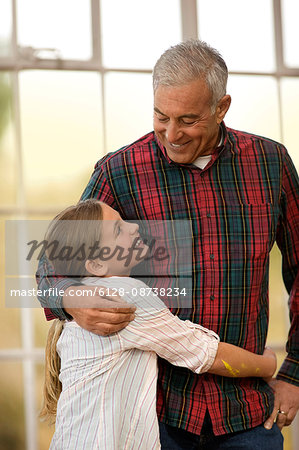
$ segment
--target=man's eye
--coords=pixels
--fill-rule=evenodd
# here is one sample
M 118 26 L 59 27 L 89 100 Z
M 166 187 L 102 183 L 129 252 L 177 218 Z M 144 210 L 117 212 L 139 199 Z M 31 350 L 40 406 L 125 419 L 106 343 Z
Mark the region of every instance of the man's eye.
M 168 117 L 160 116 L 156 115 L 156 118 L 159 120 L 157 121 L 164 123 L 162 122 L 167 122 L 168 121 Z
M 196 123 L 196 120 L 190 120 L 192 121 L 188 120 L 184 120 L 183 118 L 182 122 L 183 124 L 188 125 L 192 125 Z

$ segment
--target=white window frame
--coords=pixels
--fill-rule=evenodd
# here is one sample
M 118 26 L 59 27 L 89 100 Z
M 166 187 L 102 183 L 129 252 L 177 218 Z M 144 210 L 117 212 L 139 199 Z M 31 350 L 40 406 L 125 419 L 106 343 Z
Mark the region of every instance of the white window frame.
M 7 71 L 12 74 L 13 92 L 13 110 L 15 137 L 18 162 L 17 176 L 19 187 L 18 191 L 17 204 L 11 208 L 5 207 L 0 207 L 0 215 L 6 215 L 12 213 L 20 218 L 25 218 L 25 214 L 36 213 L 48 215 L 57 212 L 49 208 L 28 208 L 24 196 L 23 152 L 22 147 L 19 90 L 19 72 L 32 69 L 37 70 L 74 70 L 98 72 L 101 76 L 102 111 L 104 148 L 107 152 L 106 142 L 105 105 L 105 76 L 106 72 L 145 73 L 150 74 L 151 70 L 104 67 L 102 63 L 100 9 L 101 11 L 101 0 L 91 0 L 92 30 L 92 45 L 93 55 L 90 61 L 70 60 L 27 60 L 20 54 L 17 42 L 17 0 L 12 0 L 13 33 L 12 38 L 12 57 L 0 58 L 0 71 Z M 34 327 L 31 309 L 21 308 L 21 326 L 22 348 L 0 350 L 0 361 L 22 361 L 23 367 L 26 442 L 26 450 L 37 450 L 37 428 L 35 398 L 35 364 L 44 360 L 44 349 L 34 347 Z M 273 5 L 276 64 L 276 70 L 272 72 L 257 72 L 233 71 L 229 74 L 238 75 L 260 75 L 273 77 L 277 79 L 280 116 L 280 127 L 282 132 L 282 123 L 280 81 L 281 77 L 299 77 L 299 68 L 289 68 L 285 66 L 283 56 L 283 42 L 281 12 L 281 0 L 272 0 Z M 197 23 L 197 0 L 180 0 L 182 31 L 182 41 L 191 38 L 197 38 L 200 34 Z M 299 422 L 298 417 L 292 427 L 292 436 L 293 442 L 299 442 Z M 283 347 L 279 344 L 275 350 L 283 350 Z

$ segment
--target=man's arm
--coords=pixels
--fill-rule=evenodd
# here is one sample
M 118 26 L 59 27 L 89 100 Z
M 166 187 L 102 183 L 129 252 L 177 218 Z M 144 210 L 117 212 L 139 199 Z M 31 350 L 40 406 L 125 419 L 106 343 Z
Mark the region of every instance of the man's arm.
M 299 334 L 298 320 L 299 286 L 299 272 L 298 272 L 290 297 L 290 310 L 293 311 L 297 308 L 296 312 L 292 314 L 291 329 L 290 327 L 289 338 L 287 345 L 287 350 L 288 354 L 277 376 L 276 380 L 273 379 L 270 384 L 274 391 L 275 395 L 274 407 L 271 415 L 264 424 L 266 428 L 271 429 L 275 421 L 280 429 L 291 424 L 295 417 L 299 408 L 299 386 L 296 384 L 299 377 L 299 370 L 298 357 L 295 353 L 294 359 L 289 351 L 297 345 L 298 350 Z M 290 341 L 294 347 L 290 346 Z
M 281 212 L 281 217 L 278 225 L 277 236 L 277 242 L 282 254 L 282 270 L 284 282 L 287 290 L 290 294 L 289 302 L 291 327 L 290 327 L 286 349 L 288 353 L 277 375 L 277 379 L 271 383 L 275 393 L 275 399 L 274 408 L 271 415 L 265 423 L 265 428 L 272 428 L 275 419 L 279 428 L 291 424 L 296 414 L 299 407 L 299 356 L 298 352 L 299 346 L 299 276 L 298 272 L 299 260 L 299 201 L 298 197 L 299 189 L 299 182 L 296 170 L 289 156 L 283 147 L 282 151 L 283 171 L 280 208 Z
M 38 290 L 42 293 L 38 297 L 42 307 L 49 310 L 45 312 L 47 316 L 52 317 L 48 312 L 49 311 L 56 317 L 62 320 L 69 320 L 73 318 L 63 309 L 63 295 L 57 295 L 55 294 L 64 292 L 71 286 L 80 285 L 73 280 L 56 276 L 53 266 L 44 253 L 40 259 L 38 268 L 36 274 L 36 279 L 38 286 Z

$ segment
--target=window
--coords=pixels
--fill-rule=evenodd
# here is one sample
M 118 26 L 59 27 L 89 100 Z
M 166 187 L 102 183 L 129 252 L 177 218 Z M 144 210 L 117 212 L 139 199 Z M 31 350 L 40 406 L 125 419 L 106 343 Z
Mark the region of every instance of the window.
M 298 15 L 298 2 L 294 0 L 253 0 L 244 2 L 215 0 L 78 0 L 25 0 L 1 0 L 0 7 L 0 174 L 2 182 L 0 186 L 0 231 L 4 242 L 4 220 L 8 218 L 30 218 L 49 219 L 64 207 L 77 201 L 90 176 L 94 163 L 105 154 L 133 141 L 152 129 L 152 101 L 151 72 L 154 62 L 166 48 L 188 37 L 200 37 L 222 53 L 230 71 L 228 91 L 232 96 L 232 105 L 226 119 L 227 125 L 273 138 L 286 144 L 295 163 L 299 168 L 299 157 L 296 147 L 297 141 L 299 88 L 298 29 L 295 19 Z M 0 413 L 4 418 L 0 439 L 16 449 L 47 449 L 53 430 L 36 419 L 40 407 L 43 370 L 43 349 L 48 326 L 40 309 L 16 309 L 2 306 L 0 324 L 0 359 L 3 406 Z M 270 343 L 279 350 L 282 359 L 287 320 L 286 295 L 281 281 L 276 283 L 280 263 L 277 248 L 273 253 L 271 295 L 272 317 L 286 317 L 279 330 L 270 322 Z M 295 441 L 296 425 L 284 432 L 287 437 L 286 450 Z M 0 275 L 4 285 L 3 263 Z M 4 249 L 1 243 L 2 258 L 4 262 Z
M 271 72 L 275 70 L 275 50 L 273 12 L 271 0 L 253 0 L 249 2 L 237 2 L 234 0 L 227 0 L 224 2 L 220 0 L 198 0 L 198 27 L 200 38 L 216 48 L 221 53 L 225 60 L 230 71 L 259 72 Z

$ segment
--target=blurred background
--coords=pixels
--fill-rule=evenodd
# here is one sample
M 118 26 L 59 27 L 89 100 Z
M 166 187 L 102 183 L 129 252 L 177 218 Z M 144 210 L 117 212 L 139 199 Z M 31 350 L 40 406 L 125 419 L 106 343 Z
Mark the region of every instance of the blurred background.
M 103 0 L 0 0 L 0 216 L 1 248 L 0 379 L 0 450 L 46 450 L 49 446 L 53 429 L 37 419 L 42 395 L 44 345 L 49 324 L 44 319 L 43 310 L 36 308 L 11 308 L 5 304 L 4 291 L 4 224 L 6 219 L 49 219 L 66 206 L 77 202 L 98 159 L 108 152 L 130 143 L 152 129 L 152 103 L 151 70 L 156 60 L 166 48 L 190 37 L 199 37 L 219 50 L 226 61 L 230 72 L 228 92 L 232 97 L 232 104 L 225 121 L 228 126 L 269 137 L 286 145 L 298 169 L 299 154 L 295 147 L 299 122 L 299 71 L 298 32 L 299 0 Z M 279 252 L 275 246 L 271 255 L 270 294 L 270 330 L 267 343 L 278 351 L 279 361 L 283 359 L 288 326 L 287 296 L 280 275 L 281 262 Z M 293 450 L 299 441 L 298 421 L 284 430 L 285 450 Z

